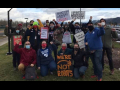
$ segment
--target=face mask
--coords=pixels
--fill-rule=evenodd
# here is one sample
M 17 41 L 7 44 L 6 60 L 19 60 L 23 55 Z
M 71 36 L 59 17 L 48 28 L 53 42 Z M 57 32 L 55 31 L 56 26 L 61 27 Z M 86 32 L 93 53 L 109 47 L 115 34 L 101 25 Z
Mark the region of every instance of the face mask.
M 30 26 L 33 26 L 33 24 L 30 24 Z
M 101 25 L 104 26 L 105 24 L 105 22 L 101 22 Z
M 30 45 L 26 45 L 26 49 L 30 49 Z
M 49 26 L 49 23 L 46 23 L 47 26 Z
M 42 48 L 46 48 L 47 44 L 42 44 Z
M 62 50 L 66 50 L 66 47 L 62 47 Z
M 50 28 L 54 28 L 54 26 L 50 26 Z
M 80 49 L 78 48 L 74 48 L 75 51 L 78 51 Z
M 15 32 L 19 34 L 20 31 L 19 30 L 15 30 L 17 31 Z
M 34 25 L 36 26 L 33 26 L 34 30 L 35 29 L 39 26 Z
M 88 28 L 91 32 L 94 28 L 93 26 L 88 26 Z
M 81 28 L 79 26 L 75 26 L 76 30 L 77 29 Z

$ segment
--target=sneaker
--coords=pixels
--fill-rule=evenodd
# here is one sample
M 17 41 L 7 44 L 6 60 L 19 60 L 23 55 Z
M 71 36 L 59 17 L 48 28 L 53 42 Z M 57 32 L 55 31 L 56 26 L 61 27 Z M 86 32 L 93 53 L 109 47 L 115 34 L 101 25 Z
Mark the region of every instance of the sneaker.
M 96 75 L 92 75 L 91 78 L 93 78 L 98 77 Z
M 15 68 L 12 70 L 17 71 L 17 68 L 13 67 Z
M 25 79 L 25 75 L 22 75 L 22 78 Z
M 114 74 L 114 70 L 111 70 L 110 73 L 110 75 L 113 75 Z
M 98 79 L 100 80 L 96 80 L 98 81 L 102 81 L 102 79 Z

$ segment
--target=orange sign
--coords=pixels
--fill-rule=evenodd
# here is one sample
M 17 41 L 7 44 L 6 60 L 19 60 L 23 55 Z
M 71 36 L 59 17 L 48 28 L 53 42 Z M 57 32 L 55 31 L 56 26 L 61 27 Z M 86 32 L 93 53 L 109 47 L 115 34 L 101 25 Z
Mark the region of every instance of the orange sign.
M 62 77 L 60 76 L 72 77 L 73 75 L 73 68 L 72 64 L 71 55 L 59 55 L 61 56 L 57 55 L 57 72 L 58 76 Z

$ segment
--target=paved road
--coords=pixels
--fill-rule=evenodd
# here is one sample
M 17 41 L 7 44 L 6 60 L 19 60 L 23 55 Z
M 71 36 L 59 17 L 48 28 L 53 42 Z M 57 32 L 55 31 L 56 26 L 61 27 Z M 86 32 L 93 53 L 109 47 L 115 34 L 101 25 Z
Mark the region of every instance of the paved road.
M 0 40 L 0 46 L 1 46 L 7 43 L 8 41 L 8 37 L 5 38 L 1 39 Z

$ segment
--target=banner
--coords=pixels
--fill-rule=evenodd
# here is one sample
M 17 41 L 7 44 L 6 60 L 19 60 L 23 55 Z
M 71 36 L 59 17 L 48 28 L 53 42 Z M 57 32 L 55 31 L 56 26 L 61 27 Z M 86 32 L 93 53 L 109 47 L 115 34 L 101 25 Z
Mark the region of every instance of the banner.
M 56 20 L 57 22 L 61 22 L 67 20 L 71 20 L 71 19 L 70 15 L 69 10 L 64 11 L 55 13 L 56 15 Z
M 76 42 L 77 40 L 80 48 L 80 49 L 85 47 L 85 43 L 84 42 L 85 36 L 83 31 L 81 31 L 81 32 L 74 35 L 74 36 L 76 40 Z
M 72 43 L 71 36 L 70 32 L 68 31 L 64 33 L 62 41 L 64 43 L 71 44 Z
M 41 27 L 41 32 L 40 39 L 48 39 L 48 28 L 46 27 Z
M 73 67 L 72 62 L 71 55 L 59 55 L 61 56 L 57 55 L 57 75 L 60 77 L 64 76 L 68 77 L 72 77 L 73 75 Z
M 16 35 L 14 36 L 13 37 L 13 44 L 15 47 L 16 43 L 17 45 L 16 40 L 19 40 L 20 38 L 21 42 L 20 40 L 19 45 L 22 45 L 22 36 L 20 35 Z
M 71 18 L 74 19 L 81 19 L 79 18 L 84 19 L 85 19 L 85 11 L 81 11 L 81 14 L 80 11 L 72 11 L 71 14 Z

